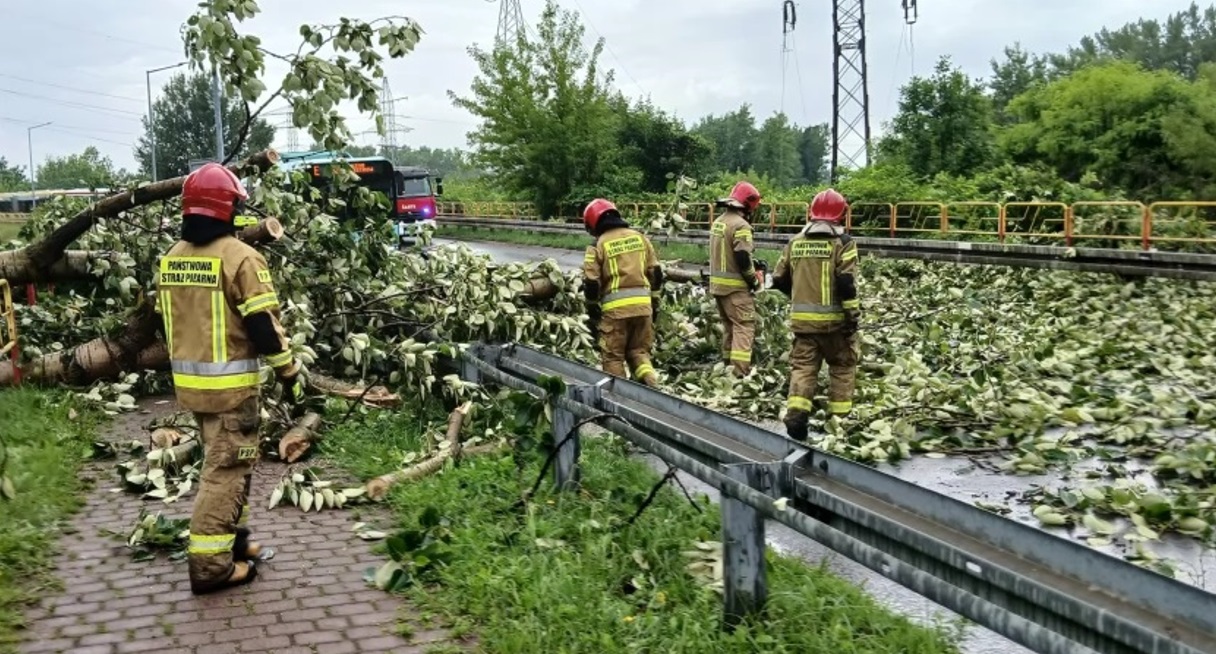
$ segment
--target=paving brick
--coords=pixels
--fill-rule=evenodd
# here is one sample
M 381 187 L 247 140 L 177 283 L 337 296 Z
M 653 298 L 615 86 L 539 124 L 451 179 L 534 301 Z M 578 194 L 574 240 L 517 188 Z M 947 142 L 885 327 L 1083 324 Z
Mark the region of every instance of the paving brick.
M 118 654 L 144 652 L 163 654 L 239 654 L 270 651 L 279 654 L 338 654 L 383 652 L 422 654 L 424 648 L 391 633 L 401 600 L 364 586 L 362 570 L 384 560 L 371 552 L 371 546 L 350 534 L 351 515 L 337 511 L 314 514 L 256 511 L 253 524 L 259 541 L 276 548 L 279 554 L 251 586 L 197 598 L 191 593 L 185 563 L 167 561 L 135 562 L 123 544 L 79 536 L 126 529 L 144 505 L 151 510 L 163 510 L 160 502 L 119 501 L 108 491 L 113 481 L 112 463 L 87 463 L 80 477 L 97 481 L 66 533 L 56 573 L 67 582 L 65 593 L 50 597 L 25 612 L 26 631 L 19 652 L 71 652 L 75 654 Z M 265 461 L 254 473 L 253 497 L 265 497 L 277 483 L 286 467 Z M 143 427 L 147 414 L 118 417 L 105 438 L 126 442 Z M 171 403 L 147 405 L 156 416 L 177 408 Z M 418 636 L 436 641 L 447 638 L 443 631 L 426 631 Z M 190 507 L 183 503 L 174 517 L 188 517 Z M 389 514 L 380 510 L 374 517 L 387 520 Z

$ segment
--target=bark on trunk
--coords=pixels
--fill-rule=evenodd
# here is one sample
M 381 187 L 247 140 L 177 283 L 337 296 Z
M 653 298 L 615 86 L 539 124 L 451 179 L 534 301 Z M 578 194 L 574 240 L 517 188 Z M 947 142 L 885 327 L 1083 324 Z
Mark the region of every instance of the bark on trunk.
M 664 274 L 666 280 L 676 283 L 699 283 L 707 280 L 708 276 L 705 271 L 694 269 L 687 269 L 672 266 L 665 269 Z
M 321 424 L 321 417 L 317 413 L 308 412 L 301 418 L 284 434 L 279 443 L 279 455 L 281 460 L 289 463 L 293 463 L 300 459 L 310 448 L 312 444 L 321 440 L 320 428 Z
M 472 407 L 471 402 L 467 402 L 450 413 L 446 435 L 448 446 L 432 457 L 420 463 L 405 469 L 386 474 L 369 481 L 366 486 L 367 495 L 375 502 L 384 499 L 392 486 L 403 481 L 420 479 L 438 472 L 447 460 L 455 456 L 459 456 L 461 448 L 460 435 L 464 422 Z
M 61 258 L 69 245 L 92 228 L 97 219 L 113 217 L 132 208 L 180 196 L 186 176 L 170 179 L 146 184 L 135 189 L 107 197 L 81 211 L 44 239 L 25 248 L 34 266 L 42 270 L 48 269 Z M 278 162 L 280 156 L 272 148 L 252 155 L 249 159 L 229 167 L 237 176 L 246 176 L 251 173 L 265 171 Z
M 284 235 L 285 231 L 280 221 L 274 218 L 265 218 L 255 225 L 250 226 L 237 233 L 237 238 L 250 245 L 255 247 L 279 240 Z

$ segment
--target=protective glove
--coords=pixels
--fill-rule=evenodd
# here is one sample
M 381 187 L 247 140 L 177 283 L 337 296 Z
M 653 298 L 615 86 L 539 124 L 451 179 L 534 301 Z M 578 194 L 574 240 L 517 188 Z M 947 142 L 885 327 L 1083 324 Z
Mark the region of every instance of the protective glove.
M 768 265 L 762 260 L 757 259 L 753 261 L 754 272 L 754 286 L 749 279 L 749 287 L 752 292 L 757 292 L 763 288 L 765 277 L 768 271 Z
M 599 321 L 598 317 L 593 317 L 589 316 L 586 324 L 593 342 L 597 342 L 599 338 Z
M 841 332 L 846 336 L 851 336 L 859 331 L 860 319 L 860 311 L 856 310 L 845 310 L 845 322 Z
M 659 314 L 659 301 L 657 298 L 651 297 L 652 317 L 652 323 L 657 323 Z
M 302 366 L 298 366 L 294 372 L 280 376 L 279 381 L 283 388 L 281 400 L 290 408 L 294 409 L 300 407 L 305 397 L 305 385 L 303 377 L 303 370 Z

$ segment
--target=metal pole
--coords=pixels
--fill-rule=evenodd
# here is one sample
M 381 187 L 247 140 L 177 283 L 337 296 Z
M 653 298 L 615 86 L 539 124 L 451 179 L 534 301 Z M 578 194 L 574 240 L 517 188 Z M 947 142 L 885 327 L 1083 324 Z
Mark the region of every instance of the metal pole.
M 157 158 L 157 150 L 155 120 L 150 83 L 150 77 L 151 73 L 157 72 L 179 67 L 187 64 L 189 62 L 180 62 L 175 64 L 146 70 L 148 113 L 148 129 L 151 145 L 151 177 L 153 182 L 158 181 Z
M 50 121 L 27 128 L 27 140 L 29 160 L 29 168 L 31 195 L 31 211 L 36 205 L 36 178 L 32 146 L 32 130 L 52 124 Z
M 150 138 L 151 156 L 151 181 L 157 181 L 157 152 L 155 122 L 150 83 L 151 70 L 146 72 L 146 80 L 148 111 L 148 130 Z
M 213 98 L 215 122 L 216 156 L 216 161 L 222 163 L 224 159 L 223 126 L 222 119 L 221 94 L 220 90 L 218 69 L 213 69 Z

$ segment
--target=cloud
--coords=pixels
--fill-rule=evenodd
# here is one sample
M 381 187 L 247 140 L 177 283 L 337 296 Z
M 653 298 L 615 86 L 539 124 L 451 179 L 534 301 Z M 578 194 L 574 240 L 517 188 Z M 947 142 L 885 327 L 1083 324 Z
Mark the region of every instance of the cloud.
M 764 118 L 783 107 L 796 123 L 829 122 L 832 110 L 832 54 L 831 11 L 827 3 L 800 1 L 787 64 L 783 71 L 781 2 L 766 0 L 560 0 L 563 7 L 582 13 L 589 40 L 603 36 L 608 41 L 601 65 L 615 70 L 616 85 L 629 95 L 649 95 L 654 102 L 690 122 L 708 113 L 723 113 L 749 101 L 756 115 Z M 33 132 L 35 159 L 78 152 L 92 144 L 120 166 L 135 167 L 132 145 L 142 130 L 140 119 L 146 108 L 145 70 L 182 61 L 180 25 L 196 8 L 195 0 L 95 4 L 69 0 L 45 0 L 6 8 L 6 34 L 0 52 L 0 155 L 23 166 L 27 158 L 27 127 L 50 119 L 54 125 Z M 874 130 L 896 109 L 898 87 L 913 73 L 927 73 L 940 55 L 948 55 L 972 77 L 987 77 L 990 61 L 1016 40 L 1032 52 L 1061 51 L 1085 35 L 1144 17 L 1157 19 L 1190 6 L 1189 0 L 1160 0 L 1147 12 L 1140 0 L 1025 0 L 1009 4 L 970 0 L 931 0 L 921 3 L 920 21 L 909 30 L 896 0 L 871 0 L 867 7 L 869 87 Z M 270 49 L 294 49 L 300 23 L 332 22 L 342 15 L 367 19 L 407 12 L 426 32 L 415 53 L 386 66 L 393 95 L 406 98 L 396 103 L 399 124 L 412 129 L 399 137 L 403 143 L 441 147 L 463 146 L 474 119 L 448 102 L 447 90 L 465 91 L 477 70 L 465 51 L 472 44 L 488 45 L 494 39 L 500 4 L 483 0 L 445 0 L 404 6 L 397 1 L 369 0 L 340 6 L 318 0 L 262 1 L 263 13 L 250 26 Z M 521 0 L 526 22 L 536 22 L 544 0 Z M 370 121 L 351 119 L 356 133 L 371 129 Z M 167 76 L 153 73 L 153 91 Z M 282 75 L 282 68 L 270 67 L 272 80 Z M 287 135 L 281 130 L 276 145 L 283 146 Z

